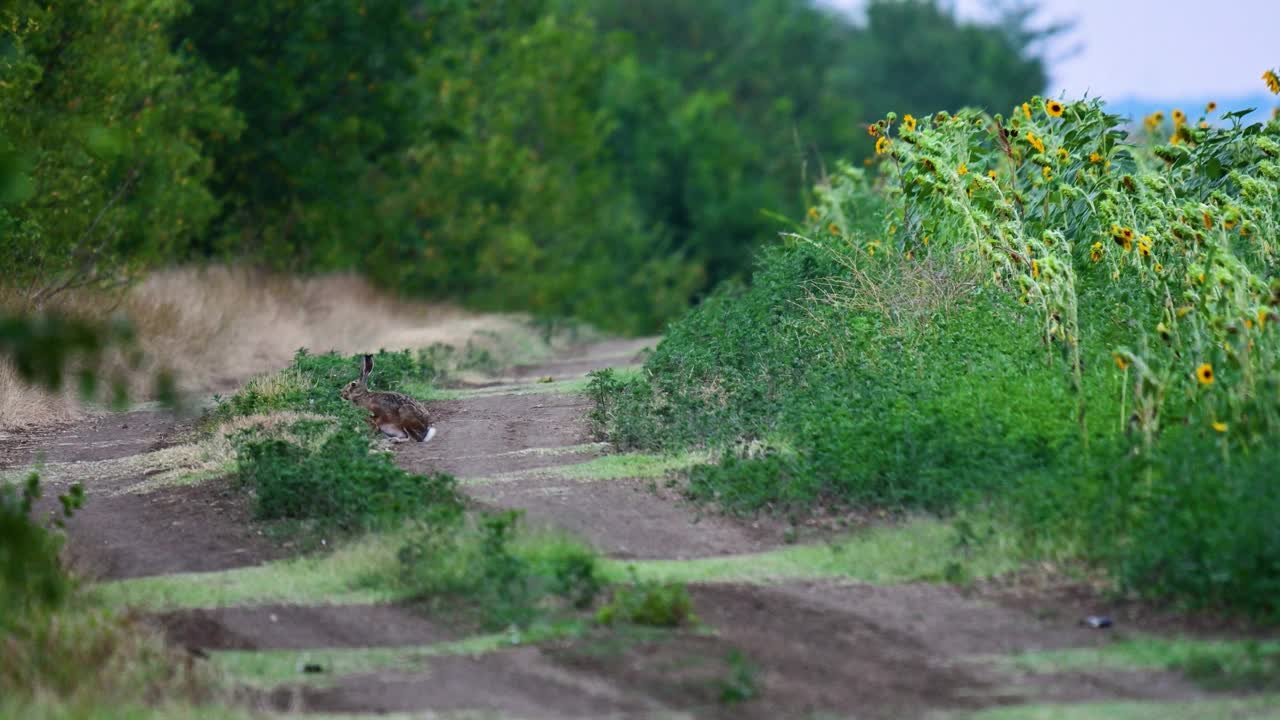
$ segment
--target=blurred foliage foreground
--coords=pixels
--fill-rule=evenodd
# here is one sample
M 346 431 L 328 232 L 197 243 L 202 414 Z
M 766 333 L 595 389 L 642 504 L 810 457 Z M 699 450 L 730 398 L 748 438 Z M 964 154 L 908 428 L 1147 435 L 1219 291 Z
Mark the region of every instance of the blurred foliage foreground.
M 770 213 L 794 213 L 823 158 L 856 155 L 857 122 L 893 107 L 1004 106 L 1041 89 L 1046 74 L 1034 50 L 1047 32 L 1028 29 L 1026 8 L 991 26 L 963 25 L 934 2 L 873 2 L 859 23 L 797 0 L 652 0 L 537 0 L 525 2 L 358 0 L 148 0 L 48 3 L 41 0 L 5 0 L 0 9 L 0 257 L 4 285 L 37 307 L 78 286 L 116 287 L 157 264 L 213 257 L 304 271 L 358 269 L 388 288 L 414 295 L 460 299 L 476 306 L 582 318 L 620 332 L 652 331 L 711 285 L 746 271 L 754 248 L 778 229 Z
M 801 233 L 765 253 L 751 288 L 725 288 L 674 325 L 639 377 L 627 381 L 604 372 L 594 380 L 597 426 L 619 446 L 674 449 L 706 444 L 723 452 L 722 463 L 694 471 L 690 492 L 731 509 L 805 509 L 816 503 L 959 514 L 967 543 L 1017 541 L 1031 556 L 1089 561 L 1125 587 L 1146 595 L 1280 619 L 1280 369 L 1280 121 L 1242 126 L 1239 113 L 1225 113 L 1222 128 L 1180 110 L 1150 118 L 1135 139 L 1099 103 L 1034 98 L 1006 116 L 974 112 L 890 115 L 867 128 L 878 157 L 876 172 L 845 166 L 819 192 Z

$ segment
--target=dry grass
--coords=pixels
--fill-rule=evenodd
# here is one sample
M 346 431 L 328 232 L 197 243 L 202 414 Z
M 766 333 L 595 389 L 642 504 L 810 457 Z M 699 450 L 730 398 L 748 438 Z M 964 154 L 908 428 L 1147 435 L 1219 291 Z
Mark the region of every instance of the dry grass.
M 89 293 L 59 295 L 57 310 L 101 318 L 113 313 L 123 314 L 135 325 L 146 362 L 132 374 L 134 397 L 146 396 L 153 373 L 161 367 L 173 370 L 183 391 L 190 393 L 226 392 L 253 376 L 288 365 L 295 351 L 303 346 L 315 352 L 334 350 L 346 353 L 384 349 L 417 349 L 440 343 L 461 347 L 474 338 L 521 338 L 514 343 L 537 352 L 550 352 L 526 319 L 510 315 L 474 314 L 449 305 L 402 301 L 378 291 L 357 276 L 347 274 L 300 278 L 219 266 L 200 269 L 176 269 L 155 273 L 120 297 L 108 298 Z M 54 395 L 21 385 L 10 368 L 0 364 L 0 430 L 72 420 L 81 410 L 70 394 Z
M 65 422 L 75 419 L 81 413 L 72 392 L 52 393 L 23 383 L 9 364 L 0 359 L 0 431 L 17 427 Z

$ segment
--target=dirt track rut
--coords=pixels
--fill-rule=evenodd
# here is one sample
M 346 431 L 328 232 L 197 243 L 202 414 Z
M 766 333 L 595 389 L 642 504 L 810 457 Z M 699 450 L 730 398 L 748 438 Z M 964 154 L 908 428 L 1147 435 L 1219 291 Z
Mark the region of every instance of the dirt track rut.
M 1067 620 L 1048 622 L 935 585 L 874 586 L 826 580 L 773 586 L 712 584 L 694 587 L 697 612 L 714 632 L 618 642 L 607 635 L 518 647 L 473 656 L 432 658 L 427 672 L 376 672 L 342 678 L 326 687 L 288 686 L 254 696 L 277 710 L 356 712 L 486 710 L 517 717 L 645 716 L 671 712 L 730 717 L 801 717 L 820 710 L 837 716 L 898 718 L 1031 700 L 1190 698 L 1200 693 L 1173 675 L 1120 673 L 1021 678 L 965 659 L 977 655 L 1094 644 L 1100 636 Z M 777 531 L 716 516 L 703 517 L 695 507 L 651 491 L 648 481 L 620 480 L 593 482 L 557 476 L 554 468 L 586 461 L 604 451 L 587 436 L 587 399 L 576 395 L 511 393 L 498 388 L 482 397 L 435 403 L 440 433 L 431 444 L 398 446 L 397 461 L 415 471 L 446 471 L 459 476 L 464 490 L 482 505 L 523 509 L 533 521 L 570 530 L 613 557 L 674 559 L 757 551 L 781 542 Z M 69 525 L 69 553 L 82 573 L 99 580 L 257 565 L 291 552 L 262 536 L 249 519 L 243 497 L 223 481 L 96 499 L 138 481 L 138 477 L 88 485 L 91 502 Z M 419 645 L 459 638 L 449 622 L 406 607 L 362 605 L 325 607 L 276 606 L 202 609 L 155 616 L 174 642 L 207 651 Z M 24 466 L 41 450 L 51 462 L 93 461 L 126 456 L 161 447 L 183 430 L 183 422 L 154 412 L 102 417 L 66 428 L 0 437 L 0 468 Z M 590 346 L 547 365 L 514 369 L 507 375 L 512 386 L 539 378 L 570 379 L 600 367 L 632 365 L 647 342 L 625 341 Z M 739 706 L 719 703 L 727 657 L 739 650 L 756 668 L 757 697 Z M 467 483 L 472 479 L 539 468 L 547 471 L 505 482 Z

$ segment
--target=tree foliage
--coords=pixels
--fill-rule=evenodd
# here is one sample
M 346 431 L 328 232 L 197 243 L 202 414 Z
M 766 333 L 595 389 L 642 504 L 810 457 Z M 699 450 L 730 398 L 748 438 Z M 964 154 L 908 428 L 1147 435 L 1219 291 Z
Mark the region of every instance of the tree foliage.
M 216 133 L 234 138 L 240 127 L 228 102 L 229 79 L 216 76 L 199 63 L 171 50 L 162 29 L 176 16 L 180 5 L 168 0 L 47 4 L 33 0 L 14 0 L 0 14 L 0 160 L 8 179 L 0 185 L 0 262 L 7 283 L 38 303 L 64 289 L 89 285 L 110 285 L 127 281 L 136 270 L 170 255 L 201 234 L 219 202 L 204 184 L 212 166 L 202 154 L 198 133 Z
M 828 158 L 867 156 L 866 121 L 886 107 L 1001 106 L 1040 90 L 1045 76 L 1023 8 L 994 25 L 963 24 L 935 0 L 876 0 L 856 19 L 798 0 L 646 0 L 532 0 L 527 2 L 354 0 L 146 0 L 44 4 L 34 0 L 9 0 L 0 14 L 0 232 L 7 283 L 39 303 L 65 287 L 122 283 L 149 264 L 205 258 L 232 258 L 298 271 L 359 270 L 395 291 L 545 315 L 572 314 L 621 331 L 651 331 L 721 280 L 744 276 L 755 249 L 781 227 L 774 218 L 795 214 Z

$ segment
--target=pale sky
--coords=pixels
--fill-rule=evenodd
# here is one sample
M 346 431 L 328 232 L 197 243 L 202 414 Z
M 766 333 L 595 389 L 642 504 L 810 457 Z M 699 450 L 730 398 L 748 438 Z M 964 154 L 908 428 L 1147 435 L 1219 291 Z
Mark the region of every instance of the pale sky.
M 1077 27 L 1049 53 L 1051 80 L 1047 94 L 1055 96 L 1062 90 L 1070 100 L 1086 94 L 1108 98 L 1222 98 L 1266 92 L 1260 77 L 1265 68 L 1280 67 L 1280 0 L 1040 0 L 1043 20 L 1077 19 Z M 942 0 L 953 4 L 962 18 L 985 18 L 992 3 L 981 0 Z M 864 0 L 819 0 L 825 4 L 857 10 Z M 1082 46 L 1079 53 L 1065 60 L 1054 57 L 1077 43 Z

